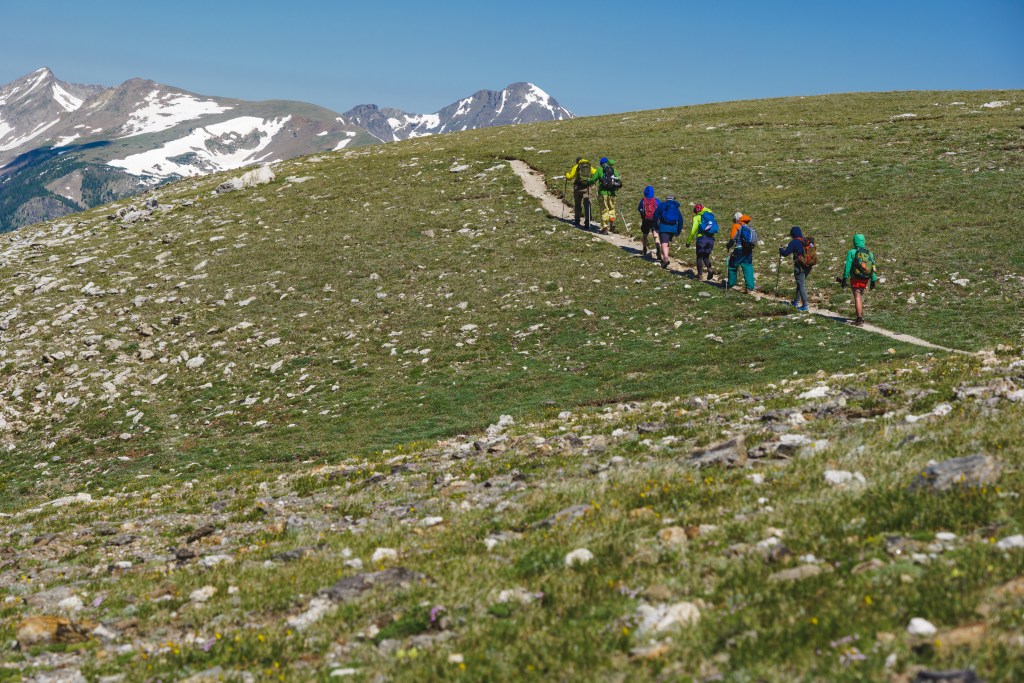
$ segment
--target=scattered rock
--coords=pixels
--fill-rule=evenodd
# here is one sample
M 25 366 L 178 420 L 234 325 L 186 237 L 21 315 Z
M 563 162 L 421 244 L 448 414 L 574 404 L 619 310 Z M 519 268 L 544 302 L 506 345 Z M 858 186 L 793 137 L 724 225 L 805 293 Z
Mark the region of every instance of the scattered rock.
M 563 560 L 566 567 L 572 567 L 580 565 L 584 565 L 592 561 L 594 557 L 593 553 L 589 549 L 583 548 L 579 548 L 568 553 Z
M 909 635 L 927 638 L 931 638 L 937 633 L 938 629 L 929 621 L 923 618 L 915 617 L 910 620 L 907 629 Z
M 702 450 L 694 451 L 689 458 L 689 462 L 701 468 L 718 465 L 730 468 L 735 467 L 741 467 L 747 465 L 747 454 L 744 442 L 744 437 L 741 435 L 724 442 L 719 443 Z
M 821 566 L 814 564 L 806 564 L 796 567 L 780 571 L 769 576 L 768 580 L 774 582 L 787 582 L 803 580 L 817 576 L 822 573 Z
M 867 483 L 866 479 L 862 473 L 858 472 L 852 472 L 841 470 L 826 470 L 823 475 L 826 482 L 835 487 L 846 487 L 850 486 L 863 485 Z
M 398 550 L 391 548 L 380 547 L 376 548 L 371 557 L 371 562 L 377 564 L 397 560 L 399 555 Z
M 1014 535 L 1002 539 L 996 543 L 996 548 L 1003 550 L 1024 549 L 1024 535 Z
M 913 683 L 985 683 L 972 670 L 927 671 L 923 670 L 916 673 Z
M 216 529 L 213 525 L 204 525 L 189 534 L 186 539 L 186 543 L 190 544 L 202 539 L 215 533 Z
M 74 622 L 67 618 L 49 615 L 41 615 L 27 618 L 18 625 L 16 633 L 16 638 L 22 650 L 33 646 L 60 643 L 72 643 L 86 640 L 89 636 L 89 629 L 85 622 L 79 623 Z
M 951 459 L 930 465 L 911 482 L 910 489 L 915 490 L 945 491 L 955 487 L 980 487 L 994 484 L 1001 474 L 1002 466 L 1000 462 L 988 456 L 978 454 L 971 456 Z
M 502 604 L 515 602 L 523 605 L 527 605 L 543 598 L 543 593 L 536 593 L 528 591 L 520 587 L 515 587 L 510 589 L 503 589 L 495 596 L 494 601 Z
M 211 585 L 208 585 L 190 592 L 190 601 L 194 603 L 204 603 L 211 599 L 217 592 L 217 588 Z
M 424 574 L 401 567 L 393 567 L 376 572 L 359 574 L 343 578 L 328 588 L 321 590 L 319 594 L 333 600 L 343 602 L 354 598 L 375 587 L 392 588 L 407 588 L 415 583 L 421 583 L 430 579 Z
M 830 392 L 830 388 L 827 386 L 819 386 L 799 394 L 797 398 L 800 400 L 815 399 L 826 397 Z
M 689 602 L 680 602 L 673 604 L 661 604 L 655 605 L 641 604 L 636 611 L 636 616 L 638 620 L 637 635 L 641 637 L 673 631 L 697 624 L 700 618 L 700 610 L 696 604 Z
M 317 622 L 324 616 L 334 609 L 334 603 L 329 599 L 322 597 L 315 597 L 311 601 L 307 609 L 300 614 L 290 617 L 286 621 L 287 625 L 298 630 L 303 630 Z
M 664 547 L 681 552 L 685 551 L 688 543 L 688 534 L 684 528 L 676 526 L 672 526 L 660 529 L 657 535 L 659 541 Z
M 559 511 L 542 520 L 533 524 L 530 528 L 548 528 L 558 524 L 574 521 L 592 512 L 594 508 L 588 504 L 577 504 Z

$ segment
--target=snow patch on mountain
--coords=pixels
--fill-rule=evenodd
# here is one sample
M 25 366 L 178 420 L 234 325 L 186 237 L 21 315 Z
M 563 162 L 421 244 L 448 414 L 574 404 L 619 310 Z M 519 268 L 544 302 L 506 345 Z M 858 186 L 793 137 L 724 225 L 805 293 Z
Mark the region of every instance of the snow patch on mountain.
M 48 123 L 39 124 L 34 130 L 27 134 L 0 145 L 0 151 L 6 151 L 20 146 L 40 136 L 47 130 L 61 121 L 59 119 Z M 0 135 L 0 143 L 4 139 L 3 135 Z M 4 130 L 0 128 L 0 134 Z
M 52 86 L 52 91 L 54 98 L 58 105 L 62 107 L 65 111 L 71 112 L 76 110 L 81 107 L 83 100 L 74 96 L 55 82 Z
M 82 136 L 77 133 L 72 135 L 66 136 L 59 138 L 57 142 L 52 146 L 55 148 L 63 147 L 69 144 L 75 140 L 80 138 Z
M 188 94 L 171 92 L 163 93 L 159 90 L 153 90 L 145 99 L 145 105 L 133 112 L 123 128 L 123 134 L 119 139 L 143 134 L 159 132 L 173 127 L 183 122 L 199 118 L 203 116 L 222 113 L 233 108 L 220 104 L 212 100 L 203 100 Z
M 188 177 L 238 168 L 259 160 L 257 155 L 267 148 L 292 116 L 270 120 L 249 116 L 245 116 L 198 128 L 186 136 L 169 142 L 156 149 L 128 156 L 124 159 L 109 161 L 109 165 L 121 168 L 133 175 L 147 178 L 147 182 L 154 184 L 173 176 Z

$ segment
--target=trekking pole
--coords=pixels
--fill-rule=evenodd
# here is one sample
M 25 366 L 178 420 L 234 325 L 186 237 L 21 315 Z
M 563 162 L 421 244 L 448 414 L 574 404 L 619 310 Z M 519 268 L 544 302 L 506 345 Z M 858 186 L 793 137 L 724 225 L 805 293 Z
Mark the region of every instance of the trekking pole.
M 625 219 L 623 213 L 622 215 L 621 210 L 616 207 L 616 212 L 619 216 L 622 221 L 624 227 L 627 231 L 629 230 L 629 226 Z
M 781 273 L 781 266 L 782 258 L 781 253 L 778 258 L 777 273 L 777 281 L 775 291 L 777 296 L 779 294 L 779 290 Z

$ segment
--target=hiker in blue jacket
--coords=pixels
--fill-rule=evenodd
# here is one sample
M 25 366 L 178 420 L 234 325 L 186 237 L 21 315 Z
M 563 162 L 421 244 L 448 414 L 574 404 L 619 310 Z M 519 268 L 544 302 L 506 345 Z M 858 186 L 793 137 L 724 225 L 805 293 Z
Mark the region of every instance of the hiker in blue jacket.
M 781 257 L 793 255 L 793 271 L 796 287 L 796 298 L 791 303 L 798 310 L 804 312 L 809 311 L 809 302 L 806 287 L 806 278 L 810 273 L 811 267 L 803 265 L 803 259 L 805 248 L 805 243 L 800 226 L 793 226 L 790 231 L 791 240 L 785 248 L 779 248 L 779 253 Z
M 674 195 L 669 195 L 660 205 L 655 215 L 655 224 L 658 235 L 658 241 L 660 248 L 659 260 L 662 268 L 667 268 L 670 262 L 669 258 L 669 246 L 672 240 L 681 233 L 683 226 L 683 218 L 679 202 L 675 200 Z
M 653 186 L 647 185 L 644 190 L 644 195 L 638 205 L 638 211 L 640 215 L 641 222 L 642 242 L 642 256 L 646 257 L 648 253 L 648 237 L 652 232 L 655 245 L 655 250 L 658 252 L 660 260 L 660 244 L 656 228 L 655 217 L 658 209 L 662 203 L 655 196 L 655 192 Z

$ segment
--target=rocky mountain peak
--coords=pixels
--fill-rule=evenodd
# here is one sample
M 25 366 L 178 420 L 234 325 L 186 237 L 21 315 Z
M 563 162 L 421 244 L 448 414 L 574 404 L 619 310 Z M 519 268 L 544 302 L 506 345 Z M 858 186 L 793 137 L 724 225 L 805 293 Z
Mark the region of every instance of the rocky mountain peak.
M 358 105 L 343 114 L 342 119 L 349 124 L 364 127 L 381 141 L 395 141 L 441 133 L 495 126 L 574 118 L 572 114 L 537 85 L 527 82 L 515 82 L 500 91 L 480 90 L 431 114 L 411 114 L 398 109 L 381 108 L 373 104 Z

